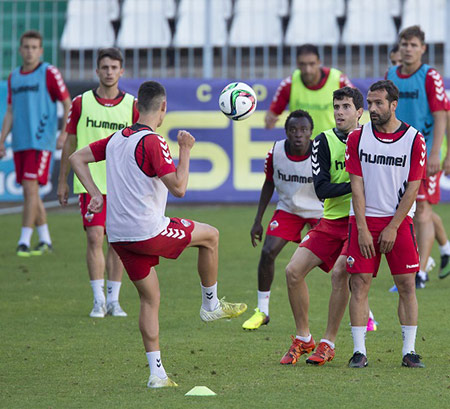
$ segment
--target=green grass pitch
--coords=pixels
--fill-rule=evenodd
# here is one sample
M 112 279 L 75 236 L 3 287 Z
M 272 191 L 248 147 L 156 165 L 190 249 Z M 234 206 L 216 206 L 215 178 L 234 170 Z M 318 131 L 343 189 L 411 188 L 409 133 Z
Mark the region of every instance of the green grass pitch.
M 226 296 L 229 301 L 247 302 L 249 309 L 241 318 L 206 324 L 199 319 L 201 295 L 196 268 L 197 250 L 189 249 L 177 261 L 163 260 L 157 269 L 161 286 L 160 337 L 164 366 L 180 387 L 166 390 L 147 390 L 148 369 L 137 321 L 139 304 L 135 289 L 125 274 L 121 294 L 121 304 L 130 316 L 126 318 L 91 319 L 88 315 L 92 305 L 92 295 L 85 264 L 85 236 L 80 225 L 80 216 L 76 209 L 49 211 L 49 222 L 55 249 L 54 254 L 24 259 L 16 257 L 14 252 L 19 232 L 20 215 L 0 216 L 2 237 L 0 279 L 0 408 L 439 408 L 450 407 L 450 350 L 449 346 L 450 308 L 450 277 L 439 281 L 435 268 L 426 289 L 418 291 L 419 309 L 419 326 L 416 347 L 427 368 L 416 370 L 401 367 L 401 335 L 396 310 L 398 295 L 387 292 L 393 282 L 384 262 L 371 290 L 369 302 L 379 324 L 378 331 L 367 334 L 369 367 L 361 370 L 347 368 L 347 362 L 352 354 L 352 343 L 347 310 L 340 328 L 335 359 L 322 367 L 308 367 L 302 358 L 295 366 L 281 366 L 278 361 L 290 345 L 290 335 L 296 332 L 287 296 L 284 268 L 296 247 L 292 244 L 286 247 L 277 260 L 270 307 L 271 323 L 257 331 L 244 332 L 240 326 L 256 306 L 256 270 L 261 247 L 252 249 L 249 232 L 257 207 L 253 206 L 170 207 L 167 214 L 207 222 L 219 228 L 221 234 L 218 296 Z M 307 280 L 310 290 L 310 328 L 317 342 L 325 330 L 330 283 L 328 275 L 317 269 L 311 272 Z M 205 385 L 218 394 L 213 397 L 185 397 L 185 393 L 196 385 Z M 436 207 L 450 233 L 450 212 L 445 204 Z M 435 244 L 432 256 L 439 261 L 438 249 Z M 272 213 L 271 208 L 266 211 L 265 225 Z

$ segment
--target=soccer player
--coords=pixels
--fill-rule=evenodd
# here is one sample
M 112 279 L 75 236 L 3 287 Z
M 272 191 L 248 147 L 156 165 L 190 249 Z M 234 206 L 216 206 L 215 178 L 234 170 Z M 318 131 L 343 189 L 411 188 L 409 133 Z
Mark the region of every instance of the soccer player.
M 290 112 L 300 109 L 307 111 L 313 119 L 315 136 L 322 132 L 331 128 L 335 125 L 334 122 L 332 100 L 333 91 L 344 86 L 352 86 L 346 75 L 334 68 L 322 67 L 318 50 L 316 46 L 308 44 L 300 46 L 297 57 L 297 65 L 298 69 L 294 71 L 292 75 L 284 79 L 279 86 L 274 96 L 270 107 L 265 116 L 265 124 L 267 129 L 272 129 L 275 125 L 279 116 L 284 110 L 288 104 Z
M 290 113 L 285 123 L 285 130 L 287 139 L 276 142 L 266 157 L 265 168 L 266 179 L 262 188 L 256 216 L 250 233 L 252 245 L 256 248 L 257 240 L 261 241 L 263 233 L 261 220 L 276 188 L 279 199 L 276 209 L 268 227 L 258 266 L 258 305 L 253 316 L 243 323 L 243 329 L 254 330 L 269 323 L 269 310 L 270 290 L 274 275 L 274 263 L 277 256 L 289 241 L 299 243 L 301 239 L 301 232 L 306 224 L 310 228 L 317 223 L 323 212 L 323 207 L 314 190 L 311 163 L 311 138 L 313 130 L 313 120 L 307 112 L 302 110 L 297 110 Z
M 386 78 L 393 81 L 400 91 L 398 105 L 396 113 L 397 117 L 419 130 L 424 135 L 427 146 L 427 178 L 421 185 L 417 199 L 417 209 L 414 219 L 417 235 L 420 258 L 420 269 L 416 279 L 416 288 L 424 288 L 428 277 L 426 270 L 427 262 L 431 252 L 435 236 L 432 205 L 438 203 L 440 198 L 439 179 L 441 174 L 440 165 L 440 151 L 445 131 L 447 119 L 447 99 L 442 78 L 434 68 L 422 63 L 422 57 L 426 50 L 425 35 L 418 25 L 403 29 L 399 36 L 399 48 L 401 56 L 402 65 L 398 67 L 393 67 L 388 71 Z M 447 270 L 450 274 L 450 243 L 446 239 L 446 243 L 441 246 L 441 272 Z M 435 222 L 439 224 L 439 219 L 435 217 Z M 441 223 L 440 230 L 444 229 Z
M 332 290 L 329 302 L 329 315 L 325 337 L 321 340 L 314 357 L 310 357 L 307 363 L 321 365 L 332 360 L 335 354 L 335 341 L 341 320 L 348 302 L 349 278 L 345 266 L 345 247 L 348 235 L 348 217 L 350 205 L 351 191 L 349 177 L 344 165 L 344 157 L 347 135 L 358 126 L 359 119 L 363 113 L 363 96 L 357 88 L 345 87 L 334 91 L 333 96 L 333 104 L 336 127 L 326 131 L 317 136 L 313 142 L 311 162 L 315 189 L 318 198 L 324 201 L 324 214 L 320 221 L 303 239 L 286 268 L 286 276 L 290 303 L 296 326 L 296 337 L 292 337 L 292 344 L 281 360 L 281 364 L 295 364 L 301 356 L 314 350 L 316 345 L 310 333 L 308 316 L 309 302 L 308 288 L 305 279 L 307 275 L 313 268 L 318 266 L 327 273 L 332 269 L 331 278 Z
M 165 212 L 168 190 L 176 197 L 184 197 L 188 182 L 190 151 L 196 139 L 186 131 L 178 131 L 179 163 L 175 168 L 166 140 L 155 132 L 164 120 L 167 104 L 165 88 L 157 82 L 149 81 L 141 84 L 138 93 L 139 122 L 106 138 L 98 141 L 74 153 L 70 158 L 73 169 L 92 198 L 87 209 L 94 214 L 100 212 L 104 203 L 103 196 L 92 178 L 88 163 L 106 160 L 108 200 L 106 228 L 110 242 L 120 257 L 130 278 L 137 289 L 141 303 L 139 324 L 150 368 L 148 387 L 153 388 L 176 386 L 175 382 L 168 378 L 161 360 L 159 341 L 159 326 L 158 317 L 160 296 L 158 278 L 155 268 L 161 257 L 176 259 L 187 246 L 198 248 L 198 270 L 201 282 L 202 294 L 201 319 L 206 322 L 224 318 L 233 318 L 242 314 L 248 307 L 244 304 L 227 302 L 217 297 L 218 252 L 219 233 L 214 227 L 187 219 L 166 217 Z
M 0 159 L 6 155 L 5 142 L 7 135 L 12 131 L 12 143 L 17 183 L 22 184 L 24 199 L 21 234 L 16 252 L 19 257 L 28 257 L 52 251 L 52 242 L 47 223 L 46 211 L 39 193 L 39 187 L 47 184 L 52 158 L 52 154 L 56 147 L 61 148 L 67 134 L 62 130 L 56 142 L 57 119 L 56 101 L 61 101 L 64 108 L 63 125 L 66 121 L 70 107 L 70 96 L 60 73 L 56 67 L 40 60 L 43 53 L 42 36 L 38 31 L 26 31 L 21 35 L 19 52 L 23 61 L 23 65 L 13 70 L 8 79 L 8 100 L 7 109 L 3 122 L 0 139 Z M 34 248 L 30 249 L 32 235 L 35 226 L 39 236 L 39 242 Z
M 62 152 L 58 187 L 58 199 L 63 206 L 67 205 L 69 190 L 67 179 L 70 167 L 68 158 L 73 152 L 86 146 L 90 143 L 110 135 L 113 131 L 129 126 L 137 121 L 138 115 L 133 95 L 122 92 L 118 87 L 118 82 L 124 71 L 122 53 L 116 48 L 105 48 L 98 51 L 96 72 L 99 79 L 99 86 L 74 98 L 66 129 L 68 136 Z M 87 220 L 85 216 L 90 199 L 89 195 L 75 174 L 74 179 L 74 193 L 79 195 L 79 204 L 87 240 L 86 260 L 94 299 L 90 317 L 103 318 L 106 314 L 123 317 L 127 315 L 122 309 L 119 303 L 119 295 L 123 271 L 123 265 L 113 248 L 109 244 L 105 263 L 103 248 L 106 214 L 106 206 L 104 206 L 101 213 L 94 214 Z M 90 165 L 91 172 L 106 201 L 106 169 L 105 162 Z M 107 273 L 107 295 L 105 301 L 104 288 L 104 275 L 105 265 Z
M 350 175 L 352 192 L 349 227 L 349 240 L 347 254 L 347 270 L 351 275 L 350 282 L 351 286 L 350 313 L 354 346 L 354 352 L 349 362 L 349 367 L 360 368 L 367 366 L 368 362 L 366 354 L 365 337 L 368 312 L 368 295 L 372 280 L 377 274 L 381 258 L 381 254 L 385 254 L 390 270 L 399 293 L 398 313 L 403 335 L 402 365 L 409 367 L 423 367 L 420 357 L 415 351 L 418 309 L 415 288 L 415 274 L 419 268 L 419 257 L 412 219 L 414 214 L 416 197 L 426 168 L 426 147 L 424 137 L 414 128 L 396 118 L 396 112 L 399 96 L 398 88 L 389 80 L 383 80 L 370 85 L 367 100 L 371 121 L 350 134 L 347 142 L 346 159 L 346 168 Z
M 389 59 L 392 65 L 393 66 L 397 66 L 401 65 L 401 56 L 398 45 L 396 43 L 389 53 Z

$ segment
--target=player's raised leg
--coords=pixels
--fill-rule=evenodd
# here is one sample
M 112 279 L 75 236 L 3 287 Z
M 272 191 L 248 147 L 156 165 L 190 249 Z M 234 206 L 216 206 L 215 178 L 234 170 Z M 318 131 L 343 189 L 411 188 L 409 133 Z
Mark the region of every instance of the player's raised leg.
M 199 251 L 198 256 L 198 272 L 200 277 L 202 290 L 202 305 L 200 309 L 200 316 L 203 321 L 212 321 L 223 318 L 233 318 L 237 317 L 247 310 L 247 305 L 243 303 L 230 303 L 222 299 L 218 300 L 217 291 L 218 257 L 219 232 L 216 228 L 204 223 L 194 222 L 194 228 L 191 235 L 191 241 L 187 247 L 197 247 Z
M 269 313 L 270 290 L 274 278 L 275 260 L 278 255 L 288 242 L 281 237 L 266 235 L 258 266 L 258 305 L 253 315 L 243 323 L 242 328 L 248 330 L 253 330 L 257 329 L 262 325 L 266 325 L 270 322 Z
M 308 313 L 309 305 L 309 293 L 305 278 L 308 273 L 315 267 L 323 263 L 317 256 L 308 249 L 303 247 L 298 247 L 286 268 L 286 276 L 289 299 L 295 322 L 296 328 L 296 337 L 292 337 L 292 343 L 288 351 L 282 358 L 280 364 L 295 364 L 300 356 L 314 350 L 315 344 L 309 329 Z

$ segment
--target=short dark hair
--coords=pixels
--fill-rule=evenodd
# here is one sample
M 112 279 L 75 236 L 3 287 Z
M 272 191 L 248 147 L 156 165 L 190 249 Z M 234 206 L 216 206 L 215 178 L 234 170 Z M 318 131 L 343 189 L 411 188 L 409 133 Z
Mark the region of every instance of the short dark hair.
M 309 122 L 311 126 L 311 132 L 314 128 L 314 125 L 313 120 L 309 113 L 306 111 L 302 110 L 298 110 L 292 111 L 287 118 L 285 122 L 285 130 L 287 133 L 288 127 L 288 123 L 290 119 L 295 118 L 306 118 Z
M 159 83 L 155 81 L 145 81 L 139 88 L 138 93 L 137 108 L 140 113 L 146 112 L 150 112 L 158 110 L 162 101 L 166 95 L 166 91 L 164 87 Z
M 409 40 L 413 37 L 417 37 L 421 42 L 423 45 L 425 42 L 425 33 L 424 33 L 419 25 L 415 25 L 406 28 L 401 31 L 399 35 L 399 39 L 402 40 L 402 39 Z
M 399 97 L 399 91 L 395 84 L 390 80 L 381 80 L 377 82 L 376 82 L 370 86 L 369 91 L 371 91 L 386 90 L 387 94 L 387 99 L 389 102 L 398 101 Z
M 338 89 L 333 92 L 333 101 L 336 100 L 341 100 L 345 97 L 351 98 L 356 109 L 357 110 L 364 107 L 364 98 L 362 94 L 359 90 L 359 89 L 347 86 L 342 88 Z
M 399 51 L 399 45 L 397 44 L 395 44 L 389 52 L 389 54 L 395 53 Z
M 112 47 L 108 48 L 103 48 L 99 49 L 97 57 L 97 67 L 98 69 L 100 65 L 100 61 L 104 58 L 108 57 L 113 60 L 119 61 L 122 68 L 123 64 L 123 57 L 121 52 L 119 49 Z
M 43 38 L 40 32 L 36 30 L 28 30 L 21 35 L 20 40 L 20 45 L 22 45 L 24 39 L 28 38 L 41 40 L 40 41 L 40 45 L 42 48 Z
M 320 60 L 320 57 L 319 52 L 317 46 L 307 43 L 309 44 L 305 44 L 299 47 L 297 54 L 297 58 L 302 55 L 312 54 L 316 55 Z

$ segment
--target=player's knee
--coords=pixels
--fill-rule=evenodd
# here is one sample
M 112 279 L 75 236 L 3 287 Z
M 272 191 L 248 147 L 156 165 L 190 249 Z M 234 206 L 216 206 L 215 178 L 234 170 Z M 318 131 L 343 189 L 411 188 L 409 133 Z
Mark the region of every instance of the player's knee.
M 219 233 L 218 229 L 212 226 L 208 226 L 208 230 L 207 234 L 208 238 L 209 246 L 214 248 L 218 247 L 219 241 Z
M 89 228 L 86 230 L 87 236 L 87 244 L 90 248 L 95 247 L 102 247 L 103 245 L 104 235 L 102 229 Z
M 267 263 L 274 262 L 276 257 L 275 251 L 272 249 L 268 247 L 263 247 L 262 251 L 261 252 L 261 261 Z
M 290 287 L 294 287 L 304 278 L 297 267 L 291 262 L 286 267 L 285 271 L 286 275 L 287 285 Z
M 352 275 L 350 281 L 351 285 L 352 297 L 359 299 L 361 298 L 365 298 L 368 292 L 368 288 L 371 286 L 369 285 L 361 274 L 354 274 L 356 275 Z
M 426 221 L 430 221 L 432 217 L 432 210 L 431 205 L 424 201 L 419 201 L 421 202 L 417 202 L 417 205 L 414 217 L 416 221 L 422 222 Z
M 348 288 L 349 275 L 344 266 L 344 268 L 336 266 L 332 269 L 331 276 L 332 287 L 335 289 L 343 289 L 347 290 Z

